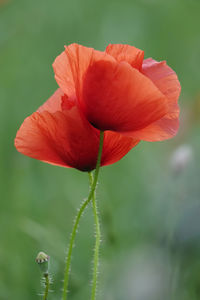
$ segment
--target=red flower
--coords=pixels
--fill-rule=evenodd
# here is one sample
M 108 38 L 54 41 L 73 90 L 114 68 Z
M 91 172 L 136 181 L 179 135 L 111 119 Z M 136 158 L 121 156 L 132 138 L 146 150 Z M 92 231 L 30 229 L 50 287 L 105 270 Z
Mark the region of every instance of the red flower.
M 152 59 L 143 60 L 144 55 L 143 51 L 128 45 L 109 45 L 104 53 L 93 49 L 84 47 L 76 44 L 72 44 L 66 48 L 62 54 L 57 57 L 53 65 L 55 73 L 55 79 L 62 90 L 69 96 L 75 97 L 79 107 L 91 124 L 97 128 L 103 130 L 110 130 L 124 134 L 141 140 L 156 141 L 170 138 L 177 133 L 179 123 L 178 119 L 179 113 L 179 108 L 177 103 L 180 92 L 180 84 L 174 71 L 163 62 L 157 62 Z
M 16 136 L 15 145 L 19 152 L 31 157 L 56 165 L 76 168 L 83 171 L 88 171 L 94 169 L 96 164 L 99 142 L 99 130 L 105 130 L 103 152 L 101 163 L 102 166 L 111 164 L 118 161 L 134 147 L 141 140 L 155 141 L 169 138 L 177 133 L 179 110 L 177 103 L 180 91 L 180 84 L 174 71 L 163 62 L 159 63 L 151 59 L 143 60 L 143 51 L 127 45 L 109 45 L 104 53 L 72 43 L 56 60 L 53 65 L 56 79 L 60 87 L 49 100 L 34 113 L 24 121 Z

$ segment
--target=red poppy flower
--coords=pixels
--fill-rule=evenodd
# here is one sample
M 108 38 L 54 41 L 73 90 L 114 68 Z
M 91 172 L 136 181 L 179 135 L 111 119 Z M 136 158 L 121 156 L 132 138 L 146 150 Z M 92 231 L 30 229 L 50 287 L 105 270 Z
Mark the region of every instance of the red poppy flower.
M 60 87 L 49 100 L 34 113 L 25 120 L 18 132 L 15 141 L 15 145 L 19 152 L 31 157 L 56 165 L 76 168 L 83 171 L 89 171 L 95 168 L 98 150 L 100 130 L 105 130 L 103 151 L 101 165 L 108 165 L 116 162 L 131 150 L 141 140 L 153 141 L 167 139 L 176 134 L 178 127 L 179 108 L 177 103 L 180 91 L 180 85 L 176 75 L 172 69 L 167 66 L 165 62 L 157 62 L 151 59 L 143 60 L 144 56 L 143 51 L 127 45 L 109 45 L 104 53 L 72 43 L 56 60 L 53 65 L 56 79 Z
M 15 139 L 15 145 L 18 151 L 30 157 L 52 164 L 66 167 L 70 167 L 78 169 L 82 171 L 90 171 L 96 167 L 96 163 L 99 144 L 99 137 L 100 131 L 94 128 L 79 111 L 73 99 L 67 97 L 59 88 L 49 100 L 34 113 L 30 116 L 26 118 L 19 130 Z M 117 162 L 139 142 L 138 140 L 122 136 L 121 134 L 109 131 L 106 131 L 104 138 L 103 152 L 102 156 L 101 165 L 104 166 Z
M 170 138 L 176 134 L 179 126 L 179 108 L 177 103 L 180 92 L 180 84 L 174 71 L 163 62 L 157 62 L 152 59 L 143 60 L 144 56 L 144 52 L 134 47 L 127 45 L 109 45 L 104 52 L 97 51 L 91 48 L 87 48 L 76 44 L 72 44 L 66 48 L 62 54 L 57 57 L 53 65 L 55 73 L 55 79 L 62 90 L 69 96 L 75 97 L 79 108 L 93 126 L 101 130 L 111 130 L 137 139 L 151 141 L 156 141 Z

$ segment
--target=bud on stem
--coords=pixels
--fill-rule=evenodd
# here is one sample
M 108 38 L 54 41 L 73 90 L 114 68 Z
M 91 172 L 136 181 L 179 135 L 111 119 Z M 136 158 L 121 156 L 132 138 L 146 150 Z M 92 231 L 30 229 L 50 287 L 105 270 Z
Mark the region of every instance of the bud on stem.
M 46 254 L 43 252 L 39 252 L 39 253 L 36 258 L 36 262 L 37 262 L 43 274 L 45 282 L 45 290 L 43 300 L 47 300 L 47 299 L 49 288 L 50 281 L 49 280 L 49 261 L 50 257 Z
M 44 275 L 47 274 L 48 274 L 49 261 L 50 257 L 46 254 L 43 252 L 39 252 L 36 258 L 36 262 L 37 262 L 41 270 Z

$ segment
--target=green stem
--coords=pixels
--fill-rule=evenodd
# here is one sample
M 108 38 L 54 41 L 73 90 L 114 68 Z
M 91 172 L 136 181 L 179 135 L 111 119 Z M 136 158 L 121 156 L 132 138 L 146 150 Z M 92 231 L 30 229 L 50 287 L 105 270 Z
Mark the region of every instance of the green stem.
M 73 247 L 80 219 L 85 209 L 91 200 L 95 192 L 98 178 L 101 161 L 103 146 L 104 133 L 102 130 L 100 133 L 100 137 L 99 148 L 96 166 L 93 183 L 92 184 L 88 198 L 84 201 L 78 212 L 77 216 L 76 216 L 70 240 L 67 257 L 66 260 L 66 265 L 65 269 L 64 282 L 63 289 L 62 300 L 67 300 L 67 293 L 69 278 L 70 269 L 72 252 Z
M 45 283 L 45 292 L 43 298 L 43 300 L 47 300 L 49 288 L 50 281 L 49 283 L 49 276 L 47 272 L 45 275 L 44 273 Z
M 101 238 L 100 225 L 98 214 L 98 211 L 96 203 L 96 196 L 94 192 L 92 199 L 93 208 L 94 218 L 96 229 L 96 238 L 94 254 L 94 261 L 93 274 L 92 285 L 91 300 L 95 300 L 96 298 L 97 283 L 98 275 L 99 257 L 100 239 Z M 92 173 L 89 173 L 90 183 L 90 185 L 92 185 L 93 179 Z

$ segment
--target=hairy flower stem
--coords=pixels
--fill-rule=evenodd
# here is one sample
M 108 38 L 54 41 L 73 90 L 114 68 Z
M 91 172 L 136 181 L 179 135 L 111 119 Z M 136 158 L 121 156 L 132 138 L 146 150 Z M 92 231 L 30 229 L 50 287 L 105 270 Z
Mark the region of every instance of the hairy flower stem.
M 44 274 L 45 284 L 45 290 L 43 298 L 43 300 L 47 300 L 49 288 L 50 283 L 49 278 L 49 274 L 47 273 Z
M 67 257 L 66 260 L 66 264 L 64 278 L 63 292 L 62 296 L 62 300 L 67 300 L 67 292 L 69 280 L 69 277 L 70 269 L 72 252 L 75 239 L 80 219 L 85 209 L 91 200 L 95 192 L 98 178 L 100 166 L 102 154 L 103 146 L 104 133 L 102 130 L 100 133 L 100 138 L 98 154 L 95 172 L 94 174 L 94 178 L 90 191 L 88 198 L 84 201 L 80 208 L 76 217 L 75 216 L 75 220 L 72 232 L 70 239 Z
M 98 211 L 96 201 L 96 193 L 94 193 L 92 198 L 92 202 L 93 208 L 94 218 L 96 229 L 96 238 L 94 254 L 94 259 L 93 274 L 92 285 L 91 300 L 95 300 L 96 298 L 97 283 L 98 275 L 99 257 L 99 251 L 101 235 L 100 228 L 100 224 L 98 215 Z M 93 179 L 93 174 L 89 172 L 90 184 L 92 187 Z

